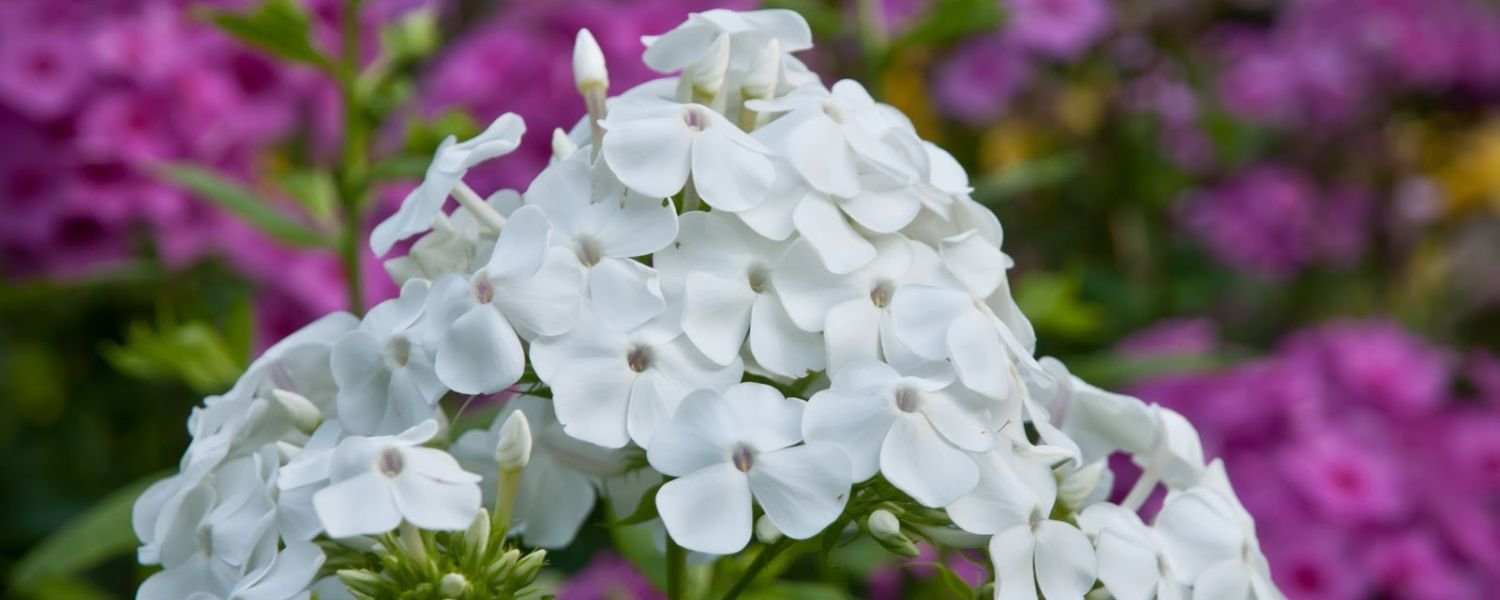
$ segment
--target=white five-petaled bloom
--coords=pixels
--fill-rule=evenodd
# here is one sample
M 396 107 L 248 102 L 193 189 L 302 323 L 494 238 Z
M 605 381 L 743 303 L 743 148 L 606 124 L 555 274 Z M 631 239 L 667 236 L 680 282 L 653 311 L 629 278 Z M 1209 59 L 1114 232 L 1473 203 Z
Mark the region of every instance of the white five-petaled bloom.
M 663 73 L 675 72 L 691 66 L 698 62 L 721 35 L 728 34 L 731 50 L 730 67 L 738 70 L 747 69 L 761 47 L 773 39 L 783 52 L 795 52 L 812 48 L 811 30 L 805 20 L 795 12 L 783 9 L 772 9 L 742 12 L 719 9 L 690 14 L 685 23 L 662 35 L 644 38 L 647 48 L 643 55 L 644 62 L 651 68 Z
M 435 373 L 430 342 L 417 324 L 429 295 L 429 283 L 423 280 L 412 280 L 403 286 L 399 297 L 381 303 L 370 310 L 357 329 L 343 336 L 334 346 L 330 357 L 333 376 L 338 385 L 336 401 L 338 418 L 347 430 L 366 435 L 396 433 L 432 417 L 434 405 L 447 390 Z
M 678 219 L 673 205 L 658 198 L 649 198 L 623 191 L 595 201 L 587 153 L 578 153 L 552 164 L 537 177 L 525 194 L 526 204 L 542 208 L 552 226 L 551 244 L 570 249 L 587 272 L 587 283 L 594 310 L 604 319 L 626 329 L 633 328 L 656 316 L 663 310 L 664 302 L 657 275 L 652 269 L 632 259 L 656 252 L 670 245 L 678 233 Z
M 740 381 L 744 371 L 743 362 L 737 357 L 725 366 L 706 358 L 680 330 L 680 308 L 669 306 L 663 314 L 635 329 L 624 330 L 604 321 L 585 308 L 577 325 L 566 335 L 535 339 L 530 354 L 536 374 L 551 387 L 558 421 L 562 422 L 567 433 L 578 439 L 609 448 L 620 448 L 632 441 L 647 448 L 654 432 L 671 417 L 682 397 L 699 388 L 719 390 Z
M 1205 471 L 1199 484 L 1191 488 L 1170 492 L 1154 522 L 1164 553 L 1171 562 L 1179 582 L 1193 586 L 1193 600 L 1221 599 L 1230 600 L 1278 600 L 1283 597 L 1271 581 L 1267 562 L 1259 547 L 1253 520 L 1234 495 L 1220 461 L 1216 460 Z
M 494 506 L 498 467 L 495 450 L 505 423 L 515 415 L 524 415 L 533 430 L 533 444 L 528 465 L 522 472 L 510 529 L 529 545 L 552 549 L 563 548 L 571 544 L 576 534 L 595 507 L 597 490 L 625 472 L 627 465 L 622 451 L 606 449 L 574 438 L 565 433 L 553 414 L 551 403 L 544 399 L 530 396 L 519 396 L 509 400 L 490 428 L 466 431 L 452 446 L 451 451 L 465 469 L 482 475 L 485 479 L 482 489 L 486 505 Z
M 603 158 L 622 184 L 641 194 L 655 198 L 666 198 L 679 192 L 689 181 L 703 201 L 713 208 L 732 212 L 749 209 L 764 201 L 775 179 L 775 169 L 767 155 L 772 152 L 719 113 L 701 104 L 684 104 L 648 98 L 613 103 L 609 115 L 600 124 L 608 132 L 602 143 Z
M 816 190 L 843 198 L 854 198 L 863 191 L 862 174 L 872 172 L 905 184 L 915 183 L 917 174 L 891 137 L 905 137 L 919 149 L 920 143 L 908 128 L 910 123 L 892 109 L 879 105 L 858 82 L 843 79 L 827 91 L 820 85 L 804 86 L 781 98 L 747 102 L 748 107 L 759 112 L 786 114 L 758 130 L 754 136 L 785 155 L 799 174 Z M 868 213 L 873 218 L 890 219 L 890 212 L 904 212 L 913 217 L 919 204 L 915 204 L 905 211 L 893 211 L 887 206 L 887 215 L 881 217 Z
M 808 539 L 833 522 L 847 504 L 851 483 L 849 459 L 832 444 L 800 444 L 804 400 L 784 397 L 770 386 L 744 382 L 719 393 L 701 389 L 685 398 L 670 422 L 660 430 L 647 451 L 650 464 L 664 474 L 678 478 L 664 484 L 655 496 L 658 510 L 671 538 L 687 549 L 710 554 L 727 554 L 739 551 L 749 542 L 752 531 L 752 498 L 759 503 L 776 528 L 792 539 Z
M 509 153 L 518 147 L 526 127 L 520 117 L 510 112 L 496 119 L 484 132 L 472 139 L 459 143 L 451 136 L 443 141 L 437 150 L 422 183 L 405 198 L 397 212 L 378 225 L 371 233 L 370 245 L 377 256 L 386 254 L 396 242 L 431 228 L 434 219 L 439 215 L 446 200 L 469 169 L 483 162 Z
M 772 282 L 773 270 L 788 244 L 762 238 L 731 215 L 718 212 L 693 212 L 683 215 L 676 244 L 652 257 L 670 292 L 683 298 L 682 330 L 705 355 L 719 364 L 728 365 L 740 355 L 746 341 L 756 365 L 778 375 L 795 378 L 824 369 L 825 357 L 822 336 L 800 329 L 792 322 Z
M 989 547 L 997 579 L 996 600 L 1034 600 L 1040 597 L 1049 600 L 1081 600 L 1094 584 L 1097 567 L 1093 546 L 1083 532 L 1069 524 L 1049 519 L 1057 494 L 1057 485 L 1049 465 L 1039 460 L 1018 455 L 1007 445 L 1001 445 L 993 451 L 977 456 L 981 474 L 979 485 L 970 493 L 946 508 L 950 518 L 965 531 L 993 535 Z
M 329 466 L 331 484 L 313 495 L 314 508 L 329 537 L 338 538 L 382 533 L 393 530 L 404 520 L 422 529 L 437 530 L 461 530 L 469 527 L 480 507 L 481 494 L 478 484 L 480 476 L 464 471 L 452 456 L 441 450 L 420 446 L 437 435 L 439 427 L 435 421 L 428 420 L 395 436 L 345 438 L 333 452 Z
M 924 372 L 904 374 L 889 365 L 871 359 L 852 362 L 834 374 L 832 387 L 812 396 L 803 420 L 803 436 L 810 442 L 826 442 L 836 445 L 850 456 L 855 481 L 866 480 L 878 471 L 897 487 L 925 506 L 942 508 L 972 490 L 980 478 L 979 468 L 967 452 L 985 452 L 993 446 L 996 436 L 987 428 L 989 401 L 957 385 L 952 371 L 943 363 L 925 363 Z
M 308 542 L 289 542 L 285 548 L 279 550 L 273 539 L 271 543 L 261 545 L 247 566 L 225 578 L 206 569 L 191 567 L 182 567 L 158 572 L 144 582 L 136 595 L 137 600 L 291 600 L 308 598 L 307 590 L 326 559 L 320 547 Z
M 1187 596 L 1186 589 L 1177 579 L 1155 531 L 1147 527 L 1135 512 L 1114 504 L 1100 503 L 1088 507 L 1078 517 L 1079 526 L 1093 539 L 1099 565 L 1098 577 L 1112 596 L 1120 600 L 1184 600 Z
M 514 212 L 497 242 L 488 265 L 467 278 L 450 274 L 434 282 L 428 305 L 427 334 L 435 341 L 435 375 L 452 391 L 469 394 L 496 392 L 516 382 L 525 370 L 525 355 L 519 340 L 564 333 L 572 327 L 580 310 L 581 271 L 571 252 L 549 246 L 549 224 L 541 208 L 524 207 Z

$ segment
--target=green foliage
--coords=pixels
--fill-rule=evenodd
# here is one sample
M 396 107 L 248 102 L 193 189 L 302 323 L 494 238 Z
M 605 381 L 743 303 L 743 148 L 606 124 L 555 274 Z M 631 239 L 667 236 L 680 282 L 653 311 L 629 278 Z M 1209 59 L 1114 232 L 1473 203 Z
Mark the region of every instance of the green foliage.
M 153 171 L 164 180 L 180 185 L 200 198 L 214 203 L 234 213 L 267 234 L 282 242 L 299 247 L 322 247 L 328 245 L 325 237 L 283 214 L 264 201 L 256 192 L 208 169 L 185 164 L 167 164 L 156 167 Z
M 255 9 L 247 13 L 225 11 L 203 10 L 201 15 L 230 35 L 247 44 L 266 51 L 285 59 L 314 66 L 326 70 L 333 68 L 330 61 L 314 48 L 311 42 L 311 29 L 309 16 L 301 6 L 292 0 L 267 0 Z
M 233 384 L 245 367 L 244 352 L 232 350 L 235 346 L 209 324 L 202 321 L 191 321 L 178 325 L 166 325 L 156 329 L 144 323 L 132 323 L 127 331 L 125 344 L 106 344 L 102 351 L 106 359 L 119 371 L 146 380 L 183 382 L 196 392 L 206 394 L 222 391 Z M 239 348 L 248 348 L 248 344 L 242 344 Z
M 159 475 L 145 478 L 115 492 L 51 535 L 21 558 L 11 574 L 11 590 L 37 598 L 88 598 L 89 588 L 86 584 L 70 579 L 104 560 L 131 551 L 138 543 L 131 524 L 131 510 L 135 500 L 149 485 L 160 479 Z
M 946 44 L 972 34 L 995 29 L 1004 21 L 1004 14 L 999 3 L 992 0 L 937 0 L 923 15 L 894 45 L 898 47 L 915 44 Z
M 1057 336 L 1072 338 L 1094 338 L 1102 332 L 1107 312 L 1101 307 L 1090 303 L 1080 295 L 1080 280 L 1074 276 L 1052 273 L 1028 273 L 1017 281 L 1015 287 L 1015 298 L 1023 313 L 1029 316 L 1034 326 L 1046 337 Z

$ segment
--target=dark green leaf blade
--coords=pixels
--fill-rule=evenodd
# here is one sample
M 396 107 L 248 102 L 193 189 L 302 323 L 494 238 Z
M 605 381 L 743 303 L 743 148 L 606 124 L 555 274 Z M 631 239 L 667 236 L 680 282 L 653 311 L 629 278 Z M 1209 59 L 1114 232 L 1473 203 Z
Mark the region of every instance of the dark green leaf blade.
M 252 190 L 201 167 L 184 164 L 165 164 L 156 166 L 153 170 L 162 179 L 181 186 L 199 197 L 212 202 L 233 212 L 264 232 L 285 243 L 303 247 L 323 247 L 328 244 L 322 237 L 312 230 L 277 211 L 258 197 Z

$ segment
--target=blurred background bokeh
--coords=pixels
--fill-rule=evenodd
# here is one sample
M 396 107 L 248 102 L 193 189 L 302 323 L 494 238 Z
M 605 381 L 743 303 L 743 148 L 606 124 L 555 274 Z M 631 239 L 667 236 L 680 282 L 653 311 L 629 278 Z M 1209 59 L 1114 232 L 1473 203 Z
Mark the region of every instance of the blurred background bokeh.
M 1002 219 L 1018 300 L 1039 331 L 1043 352 L 1063 358 L 1080 376 L 1178 409 L 1199 425 L 1208 454 L 1225 458 L 1232 481 L 1255 517 L 1277 580 L 1291 599 L 1475 599 L 1500 597 L 1500 242 L 1500 6 L 1486 0 L 743 0 L 732 5 L 792 8 L 807 16 L 820 46 L 806 61 L 827 78 L 857 78 L 970 168 L 975 196 Z M 443 135 L 471 133 L 504 111 L 521 113 L 531 129 L 522 151 L 469 180 L 481 190 L 523 186 L 546 163 L 550 129 L 570 126 L 584 112 L 569 70 L 573 32 L 588 26 L 606 51 L 614 92 L 654 76 L 639 61 L 640 35 L 665 32 L 689 12 L 723 4 L 693 0 L 0 0 L 0 482 L 0 576 L 14 598 L 128 598 L 146 572 L 134 565 L 128 501 L 152 478 L 173 468 L 187 441 L 184 418 L 202 396 L 225 390 L 256 351 L 323 313 L 367 305 L 396 291 L 359 237 L 401 197 Z M 556 556 L 563 599 L 654 597 L 647 582 L 620 556 L 592 553 L 584 549 Z M 849 567 L 867 598 L 900 598 L 931 584 L 929 569 L 872 562 Z M 352 47 L 362 76 L 327 64 Z M 359 6 L 357 40 L 339 35 L 350 6 Z

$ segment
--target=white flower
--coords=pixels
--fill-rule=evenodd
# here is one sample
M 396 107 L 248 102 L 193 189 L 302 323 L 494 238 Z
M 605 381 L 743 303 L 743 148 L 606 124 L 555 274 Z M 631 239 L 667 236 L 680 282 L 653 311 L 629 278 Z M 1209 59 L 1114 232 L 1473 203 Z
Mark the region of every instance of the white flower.
M 741 12 L 722 9 L 713 10 L 690 14 L 686 22 L 661 36 L 643 38 L 647 46 L 642 59 L 651 68 L 663 73 L 670 73 L 684 69 L 698 62 L 721 34 L 729 34 L 731 49 L 731 66 L 739 71 L 748 68 L 760 47 L 774 39 L 784 52 L 795 52 L 812 48 L 811 30 L 804 19 L 795 12 L 783 9 L 775 9 Z
M 419 446 L 437 435 L 438 423 L 428 420 L 395 436 L 345 438 L 332 453 L 330 466 L 330 485 L 312 496 L 315 510 L 329 537 L 338 538 L 383 533 L 394 529 L 404 520 L 423 530 L 461 530 L 468 527 L 479 510 L 481 495 L 478 484 L 482 477 L 463 470 L 452 456 L 441 450 Z
M 739 381 L 743 373 L 743 363 L 737 358 L 727 365 L 717 365 L 696 349 L 688 338 L 680 333 L 680 311 L 670 306 L 660 317 L 633 330 L 622 330 L 584 309 L 579 322 L 567 335 L 536 339 L 531 346 L 532 365 L 539 377 L 551 387 L 558 420 L 574 438 L 614 449 L 632 442 L 647 448 L 653 434 L 672 414 L 683 397 L 699 388 L 722 389 Z
M 1160 427 L 1158 418 L 1146 404 L 1135 398 L 1102 390 L 1069 373 L 1063 364 L 1055 358 L 1045 357 L 1038 362 L 1053 376 L 1058 388 L 1049 396 L 1048 409 L 1062 431 L 1078 445 L 1084 462 L 1091 462 L 1106 458 L 1117 450 L 1136 455 L 1149 455 L 1156 442 Z
M 792 321 L 804 331 L 824 333 L 828 370 L 835 372 L 845 364 L 858 359 L 882 359 L 893 364 L 906 364 L 918 360 L 892 333 L 888 310 L 894 293 L 904 285 L 931 281 L 940 271 L 936 255 L 924 245 L 913 243 L 898 235 L 875 237 L 876 257 L 855 271 L 840 275 L 826 268 L 809 242 L 803 237 L 789 247 L 773 273 L 772 281 Z
M 1268 566 L 1256 539 L 1254 522 L 1234 495 L 1224 474 L 1222 463 L 1216 460 L 1208 467 L 1200 484 L 1190 489 L 1170 492 L 1154 522 L 1164 553 L 1171 561 L 1179 582 L 1193 586 L 1194 600 L 1222 599 L 1231 600 L 1275 600 L 1283 597 L 1271 581 Z
M 709 206 L 720 210 L 737 211 L 753 207 L 764 201 L 774 181 L 775 171 L 769 158 L 770 150 L 742 131 L 721 114 L 700 104 L 685 104 L 649 99 L 615 103 L 601 125 L 608 132 L 601 145 L 604 161 L 624 185 L 646 197 L 663 198 L 677 194 L 691 178 L 694 189 Z
M 879 471 L 887 480 L 919 502 L 930 507 L 944 507 L 973 489 L 980 479 L 979 469 L 967 452 L 986 452 L 993 446 L 995 435 L 988 428 L 987 401 L 954 383 L 954 374 L 945 365 L 933 364 L 924 372 L 906 375 L 886 364 L 869 359 L 850 363 L 834 375 L 832 387 L 811 396 L 803 422 L 803 436 L 810 442 L 826 442 L 835 445 L 849 455 L 855 481 L 864 481 Z
M 284 537 L 291 540 L 311 540 L 323 531 L 323 526 L 316 513 L 313 503 L 313 494 L 327 486 L 331 473 L 333 452 L 346 435 L 338 421 L 325 421 L 312 435 L 298 452 L 279 470 L 276 483 L 279 490 L 278 501 L 279 517 Z
M 470 168 L 478 164 L 509 153 L 516 148 L 525 132 L 525 125 L 521 118 L 511 113 L 506 113 L 493 122 L 485 131 L 472 139 L 459 143 L 451 136 L 444 140 L 436 151 L 423 182 L 405 198 L 397 212 L 375 227 L 370 238 L 371 247 L 377 256 L 386 254 L 396 242 L 431 228 L 434 220 L 441 212 L 444 202 Z
M 143 563 L 158 563 L 169 569 L 186 565 L 225 581 L 232 581 L 260 546 L 268 543 L 274 546 L 277 538 L 277 509 L 272 483 L 275 477 L 277 462 L 274 449 L 266 447 L 257 452 L 228 460 L 209 473 L 195 478 L 190 472 L 180 474 L 152 485 L 136 503 L 132 523 L 143 545 L 138 554 Z
M 981 466 L 981 481 L 973 492 L 946 508 L 954 523 L 970 533 L 993 534 L 989 548 L 997 579 L 996 598 L 1000 600 L 1035 599 L 1041 597 L 1051 600 L 1081 599 L 1093 587 L 1097 565 L 1093 548 L 1085 534 L 1070 524 L 1048 519 L 1056 500 L 1057 488 L 1051 469 L 1043 462 L 1017 455 L 1009 446 L 1003 446 L 977 457 Z
M 422 280 L 412 280 L 403 286 L 399 297 L 381 303 L 370 310 L 358 328 L 343 336 L 334 346 L 330 357 L 333 376 L 338 386 L 336 402 L 338 418 L 347 430 L 361 434 L 377 434 L 398 432 L 429 418 L 435 409 L 434 405 L 447 391 L 435 372 L 430 344 L 417 324 L 428 296 L 429 284 Z
M 622 475 L 626 468 L 624 452 L 607 449 L 575 439 L 565 433 L 553 414 L 551 403 L 545 399 L 528 396 L 511 398 L 489 429 L 466 431 L 452 446 L 451 451 L 465 469 L 483 476 L 484 503 L 493 507 L 498 469 L 495 453 L 504 423 L 515 414 L 523 414 L 533 429 L 533 446 L 528 466 L 522 472 L 516 504 L 512 513 L 511 531 L 520 535 L 527 545 L 552 549 L 568 547 L 594 508 L 598 489 L 603 486 L 606 479 Z
M 582 272 L 571 252 L 548 246 L 548 224 L 540 208 L 526 206 L 514 212 L 496 244 L 488 265 L 468 278 L 450 274 L 434 282 L 427 307 L 427 328 L 435 346 L 434 367 L 438 379 L 451 390 L 464 394 L 494 393 L 516 382 L 524 372 L 525 358 L 520 339 L 562 334 L 572 328 L 579 312 Z
M 309 596 L 308 589 L 325 560 L 322 550 L 314 544 L 307 542 L 289 542 L 285 548 L 278 550 L 274 540 L 270 544 L 261 546 L 253 559 L 246 567 L 230 573 L 222 573 L 197 565 L 186 565 L 164 570 L 153 575 L 143 583 L 137 593 L 136 600 L 302 600 Z
M 596 313 L 623 328 L 633 328 L 656 316 L 665 306 L 656 272 L 632 258 L 651 254 L 669 246 L 678 235 L 678 220 L 673 205 L 658 198 L 649 198 L 629 193 L 614 195 L 595 201 L 587 153 L 576 153 L 569 158 L 554 163 L 541 173 L 526 192 L 525 202 L 542 209 L 552 225 L 551 244 L 569 249 L 587 271 L 588 290 Z
M 825 353 L 820 335 L 801 330 L 792 322 L 773 283 L 774 269 L 789 243 L 766 240 L 730 215 L 718 212 L 693 212 L 683 215 L 676 244 L 652 257 L 668 288 L 684 300 L 682 330 L 701 352 L 721 366 L 735 361 L 748 340 L 750 353 L 760 367 L 784 377 L 799 378 L 807 372 L 824 369 Z
M 666 475 L 678 477 L 662 486 L 656 497 L 657 508 L 671 538 L 687 549 L 712 554 L 727 554 L 739 551 L 749 542 L 752 530 L 752 498 L 759 503 L 775 526 L 789 538 L 808 539 L 836 520 L 847 502 L 851 484 L 849 460 L 835 445 L 814 443 L 795 446 L 801 439 L 801 418 L 805 403 L 801 399 L 783 397 L 773 387 L 745 382 L 727 389 L 722 395 L 703 389 L 685 398 L 670 422 L 653 439 L 647 455 L 652 466 Z
M 747 102 L 748 107 L 759 112 L 786 113 L 755 132 L 755 137 L 782 153 L 802 177 L 817 191 L 844 198 L 855 198 L 864 188 L 860 179 L 864 172 L 873 171 L 902 184 L 910 184 L 916 180 L 916 173 L 903 153 L 889 138 L 902 137 L 920 149 L 920 143 L 909 130 L 909 122 L 892 109 L 877 104 L 861 84 L 851 80 L 840 80 L 828 91 L 818 84 L 804 86 L 781 98 Z M 919 205 L 914 204 L 909 211 L 911 217 Z
M 388 274 L 400 285 L 411 279 L 435 280 L 449 273 L 468 275 L 483 267 L 490 257 L 498 232 L 487 229 L 469 209 L 461 205 L 449 215 L 440 214 L 434 218 L 432 230 L 416 240 L 406 256 L 388 259 L 384 263 Z M 513 190 L 503 189 L 490 195 L 485 201 L 495 212 L 505 214 L 520 206 L 520 194 Z
M 1177 580 L 1155 532 L 1146 526 L 1135 512 L 1113 504 L 1096 504 L 1084 510 L 1078 517 L 1079 526 L 1094 540 L 1099 567 L 1098 578 L 1117 600 L 1180 600 L 1186 598 L 1186 590 Z

